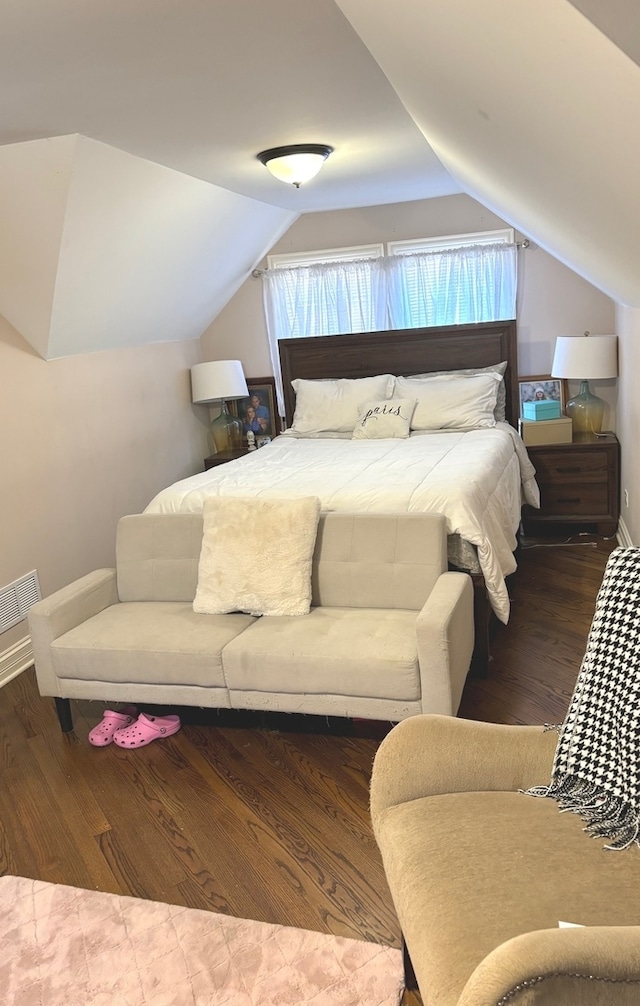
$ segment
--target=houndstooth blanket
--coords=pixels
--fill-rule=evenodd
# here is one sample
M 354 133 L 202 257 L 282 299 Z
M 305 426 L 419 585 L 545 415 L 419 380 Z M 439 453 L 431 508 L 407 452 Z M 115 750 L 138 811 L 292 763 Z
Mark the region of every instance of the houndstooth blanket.
M 608 849 L 625 849 L 640 839 L 640 548 L 618 548 L 611 553 L 604 574 L 581 668 L 565 720 L 560 729 L 550 785 L 531 788 L 528 794 L 556 799 L 561 810 L 577 812 L 586 823 L 585 831 L 592 836 L 609 839 Z

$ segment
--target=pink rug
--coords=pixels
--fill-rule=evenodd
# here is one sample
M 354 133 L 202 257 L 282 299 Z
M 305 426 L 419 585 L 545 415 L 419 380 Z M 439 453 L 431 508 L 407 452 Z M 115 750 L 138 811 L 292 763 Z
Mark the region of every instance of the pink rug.
M 160 1006 L 286 1006 L 399 1006 L 403 988 L 402 951 L 379 945 L 302 930 L 239 919 L 209 912 L 8 876 L 0 878 L 0 995 L 2 1002 L 18 1006 L 138 1006 L 145 1003 Z

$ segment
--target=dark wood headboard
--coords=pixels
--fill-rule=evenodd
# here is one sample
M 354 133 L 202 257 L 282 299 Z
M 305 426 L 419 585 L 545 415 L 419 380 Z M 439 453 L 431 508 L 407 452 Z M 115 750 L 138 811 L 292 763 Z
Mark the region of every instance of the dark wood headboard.
M 437 371 L 486 366 L 504 361 L 508 364 L 505 376 L 506 402 L 506 420 L 516 427 L 519 410 L 516 321 L 497 322 L 385 331 L 279 340 L 279 350 L 283 382 L 287 426 L 291 426 L 295 407 L 295 394 L 290 382 L 296 378 L 307 379 L 363 378 L 388 373 L 400 376 Z

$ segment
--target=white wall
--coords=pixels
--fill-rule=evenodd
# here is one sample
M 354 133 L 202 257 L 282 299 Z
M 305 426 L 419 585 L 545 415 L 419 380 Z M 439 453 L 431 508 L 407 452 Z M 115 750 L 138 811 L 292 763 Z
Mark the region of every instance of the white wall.
M 0 146 L 0 280 L 0 312 L 43 358 L 47 356 L 51 315 L 67 202 L 69 182 L 77 147 L 77 137 L 73 135 Z
M 130 346 L 197 339 L 275 239 L 294 220 L 297 214 L 246 197 L 83 136 L 72 136 L 0 146 L 0 312 L 45 360 Z
M 3 380 L 0 401 L 0 485 L 0 587 L 37 568 L 44 596 L 93 569 L 113 565 L 116 522 L 122 514 L 140 512 L 158 491 L 169 483 L 202 470 L 202 461 L 206 454 L 207 410 L 191 403 L 189 367 L 200 360 L 200 340 L 161 344 L 82 355 L 49 362 L 42 360 L 21 336 L 0 316 L 0 374 Z M 0 635 L 0 653 L 28 633 L 24 622 Z

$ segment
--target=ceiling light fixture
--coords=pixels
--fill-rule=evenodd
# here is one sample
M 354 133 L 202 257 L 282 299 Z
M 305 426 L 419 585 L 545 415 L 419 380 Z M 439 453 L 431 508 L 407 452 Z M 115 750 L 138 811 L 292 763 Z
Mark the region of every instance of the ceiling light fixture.
M 333 151 L 333 147 L 322 144 L 293 144 L 273 148 L 257 153 L 257 159 L 277 178 L 298 188 L 303 183 L 307 182 L 319 172 L 324 162 Z

